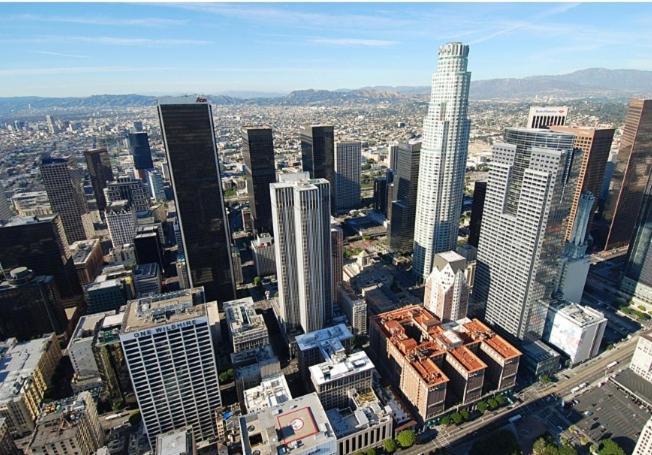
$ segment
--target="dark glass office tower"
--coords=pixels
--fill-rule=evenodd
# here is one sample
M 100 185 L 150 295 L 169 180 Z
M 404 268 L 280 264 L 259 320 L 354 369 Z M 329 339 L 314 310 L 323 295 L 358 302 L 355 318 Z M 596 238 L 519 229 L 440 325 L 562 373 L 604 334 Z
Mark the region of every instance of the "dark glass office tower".
M 153 165 L 150 146 L 149 144 L 148 135 L 146 132 L 135 132 L 133 133 L 129 133 L 128 138 L 129 149 L 132 156 L 133 156 L 134 166 L 136 170 L 140 170 L 153 169 Z
M 387 195 L 387 175 L 374 178 L 373 189 L 373 205 L 375 210 L 381 213 L 386 216 L 387 212 L 387 204 L 388 200 Z
M 254 224 L 254 230 L 258 233 L 272 233 L 272 219 L 270 193 L 269 184 L 276 182 L 272 128 L 265 127 L 257 128 L 253 127 L 244 127 L 242 131 L 243 147 L 242 152 L 244 161 L 251 212 Z
M 53 212 L 60 214 L 68 244 L 80 240 L 84 240 L 88 237 L 86 223 L 90 222 L 87 216 L 88 211 L 79 172 L 70 157 L 62 158 L 44 157 L 40 163 L 40 171 L 44 187 L 47 193 Z
M 648 179 L 647 187 L 644 195 L 642 207 L 639 214 L 633 237 L 630 242 L 623 278 L 621 284 L 621 289 L 631 295 L 641 299 L 652 304 L 652 254 L 650 254 L 650 248 L 652 240 L 652 179 Z
M 193 99 L 185 97 L 159 101 L 158 109 L 160 124 L 168 162 L 188 274 L 191 287 L 204 286 L 207 301 L 217 300 L 221 302 L 234 299 L 235 288 L 231 266 L 230 232 L 224 204 L 211 108 L 204 98 Z
M 157 263 L 162 270 L 164 266 L 163 256 L 162 239 L 160 235 L 159 226 L 155 225 L 148 225 L 146 226 L 140 226 L 137 228 L 136 235 L 134 239 L 134 245 L 137 262 L 140 265 L 150 263 Z
M 335 171 L 334 126 L 312 125 L 303 128 L 300 133 L 303 171 L 309 172 L 311 178 L 324 178 L 329 181 L 331 190 L 331 212 L 334 208 L 335 198 L 332 193 L 335 186 Z
M 106 207 L 106 201 L 104 193 L 107 183 L 114 179 L 109 155 L 106 148 L 86 150 L 84 154 L 94 193 L 98 210 L 103 211 Z
M 421 142 L 400 144 L 397 153 L 397 168 L 393 178 L 394 184 L 394 199 L 392 203 L 389 233 L 390 248 L 395 251 L 408 253 L 413 249 L 417 191 L 418 183 Z
M 468 243 L 477 248 L 478 246 L 483 213 L 487 182 L 480 181 L 476 181 L 474 185 L 473 201 L 472 205 L 469 232 Z
M 652 170 L 652 99 L 632 99 L 629 103 L 617 158 L 617 164 L 612 179 L 612 185 L 613 191 L 608 200 L 602 217 L 610 224 L 604 245 L 605 250 L 626 246 L 631 239 L 642 202 L 649 176 Z
M 62 297 L 66 299 L 76 298 L 83 295 L 74 263 L 63 229 L 60 217 L 58 215 L 35 218 L 31 217 L 15 217 L 9 222 L 0 227 L 0 263 L 6 272 L 12 268 L 24 266 L 34 271 L 35 275 L 52 275 Z
M 28 340 L 51 332 L 62 333 L 66 328 L 67 320 L 62 307 L 58 301 L 58 292 L 51 276 L 34 276 L 32 271 L 24 267 L 12 269 L 4 282 L 0 280 L 0 339 L 14 337 L 21 341 Z

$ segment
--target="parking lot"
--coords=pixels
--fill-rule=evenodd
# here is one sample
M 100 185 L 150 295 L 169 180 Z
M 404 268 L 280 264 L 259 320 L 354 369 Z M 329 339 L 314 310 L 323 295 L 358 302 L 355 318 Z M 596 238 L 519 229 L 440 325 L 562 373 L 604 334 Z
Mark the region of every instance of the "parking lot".
M 579 428 L 595 442 L 606 438 L 612 438 L 624 449 L 631 454 L 641 430 L 650 416 L 650 410 L 638 404 L 628 395 L 614 384 L 609 381 L 601 387 L 594 388 L 575 398 L 576 404 L 562 411 L 565 417 Z

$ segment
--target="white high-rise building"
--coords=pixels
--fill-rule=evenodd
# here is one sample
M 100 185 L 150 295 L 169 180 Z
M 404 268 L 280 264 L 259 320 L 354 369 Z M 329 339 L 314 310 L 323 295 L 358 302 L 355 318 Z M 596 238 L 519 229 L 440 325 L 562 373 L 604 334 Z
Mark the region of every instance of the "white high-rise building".
M 326 179 L 309 179 L 307 173 L 279 175 L 279 182 L 270 185 L 277 276 L 279 285 L 279 320 L 286 333 L 295 333 L 300 328 L 307 333 L 323 327 L 332 311 L 332 282 L 330 219 L 330 185 Z
M 337 300 L 337 287 L 343 280 L 343 263 L 344 241 L 343 229 L 338 225 L 332 225 L 330 230 L 331 240 L 332 285 L 331 295 L 333 300 Z
M 106 220 L 113 247 L 119 247 L 126 244 L 133 244 L 136 233 L 136 214 L 127 200 L 120 200 L 118 201 L 110 202 L 106 210 Z
M 652 416 L 647 422 L 641 431 L 641 432 L 634 450 L 631 455 L 649 455 L 652 451 Z
M 577 172 L 580 161 L 574 148 L 574 135 L 534 129 L 508 128 L 505 132 L 504 141 L 493 146 L 477 255 L 477 267 L 473 291 L 474 301 L 485 309 L 485 320 L 500 327 L 513 336 L 523 339 L 530 333 L 536 338 L 541 337 L 546 314 L 538 302 L 551 296 L 556 290 L 565 238 L 566 225 L 575 188 Z
M 652 331 L 648 331 L 641 335 L 637 343 L 636 349 L 630 363 L 630 369 L 645 380 L 652 383 Z
M 465 317 L 467 313 L 469 296 L 469 288 L 467 280 L 467 263 L 465 258 L 454 251 L 449 251 L 435 255 L 432 272 L 426 281 L 424 300 L 424 306 L 441 320 L 445 322 L 450 321 L 456 321 Z
M 217 437 L 216 412 L 221 410 L 221 399 L 212 333 L 215 324 L 219 324 L 216 302 L 204 303 L 204 291 L 200 287 L 133 300 L 128 304 L 119 336 L 149 442 L 153 447 L 158 435 L 172 430 L 190 426 L 197 441 L 215 441 Z
M 347 141 L 343 142 L 337 142 L 335 148 L 335 189 L 334 193 L 336 210 L 340 212 L 360 206 L 360 184 L 361 162 L 361 152 L 362 144 L 358 141 Z
M 461 43 L 449 43 L 440 47 L 437 68 L 433 76 L 432 91 L 428 112 L 424 120 L 423 139 L 420 156 L 414 238 L 413 270 L 415 274 L 425 280 L 431 272 L 433 259 L 436 253 L 455 249 L 458 236 L 459 221 L 462 205 L 470 123 L 467 114 L 471 74 L 467 69 L 469 47 Z

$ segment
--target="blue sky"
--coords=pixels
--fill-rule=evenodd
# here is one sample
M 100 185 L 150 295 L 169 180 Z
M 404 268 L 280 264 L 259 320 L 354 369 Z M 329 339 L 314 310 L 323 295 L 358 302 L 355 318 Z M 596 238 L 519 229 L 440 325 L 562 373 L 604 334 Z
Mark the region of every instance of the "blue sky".
M 450 40 L 462 41 L 471 45 L 469 66 L 475 79 L 564 73 L 590 67 L 652 69 L 652 4 L 573 4 L 569 3 L 519 4 L 382 4 L 281 4 L 200 4 L 0 4 L 0 96 L 82 96 L 105 93 L 215 93 L 244 90 L 279 92 L 310 88 L 331 89 L 383 85 L 429 85 L 439 45 Z

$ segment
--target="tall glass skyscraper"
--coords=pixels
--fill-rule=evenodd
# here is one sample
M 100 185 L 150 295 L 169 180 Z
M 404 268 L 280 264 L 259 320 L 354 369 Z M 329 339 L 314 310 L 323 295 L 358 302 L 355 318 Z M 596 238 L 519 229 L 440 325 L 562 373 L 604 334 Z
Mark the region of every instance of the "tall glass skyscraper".
M 107 183 L 113 181 L 113 174 L 109 155 L 106 148 L 101 148 L 84 151 L 88 171 L 96 200 L 98 210 L 103 211 L 106 207 L 106 199 L 104 193 Z
M 627 260 L 621 285 L 621 289 L 629 294 L 647 302 L 652 304 L 652 254 L 650 254 L 650 248 L 652 240 L 652 177 L 648 181 L 641 210 L 639 214 L 633 237 L 629 245 Z
M 136 170 L 142 170 L 153 169 L 153 165 L 150 146 L 149 144 L 148 135 L 146 132 L 136 132 L 132 133 L 129 133 L 128 138 L 129 149 L 134 161 L 134 166 Z
M 335 171 L 335 157 L 334 126 L 310 125 L 303 128 L 300 133 L 302 160 L 302 170 L 309 173 L 310 178 L 325 178 L 330 184 L 331 192 L 333 192 L 336 184 Z M 335 198 L 331 194 L 331 200 L 332 212 L 334 212 L 335 202 Z
M 229 301 L 235 298 L 235 288 L 231 263 L 230 231 L 224 205 L 219 164 L 214 134 L 214 128 L 211 108 L 206 99 L 183 97 L 159 101 L 158 111 L 174 195 L 190 286 L 195 287 L 204 286 L 207 300 Z
M 617 159 L 617 163 L 612 179 L 612 186 L 613 190 L 603 212 L 603 217 L 609 224 L 608 234 L 604 243 L 605 250 L 626 246 L 631 238 L 644 195 L 649 176 L 652 171 L 652 99 L 632 99 L 629 104 Z
M 421 142 L 399 144 L 394 154 L 395 160 L 395 173 L 393 177 L 393 195 L 391 195 L 391 208 L 390 212 L 389 239 L 390 248 L 394 251 L 406 253 L 411 252 L 414 244 L 414 225 L 415 219 L 421 147 Z
M 540 337 L 544 328 L 545 314 L 538 302 L 551 296 L 555 290 L 560 269 L 560 259 L 565 243 L 566 226 L 575 190 L 582 152 L 574 148 L 575 135 L 536 129 L 507 128 L 503 142 L 494 144 L 487 185 L 477 258 L 477 268 L 473 292 L 474 301 L 484 309 L 486 320 L 515 337 L 525 339 Z
M 244 127 L 242 131 L 243 146 L 242 151 L 245 167 L 250 208 L 255 230 L 259 234 L 272 232 L 271 204 L 269 184 L 276 182 L 276 177 L 272 129 L 264 127 L 257 128 L 253 127 Z
M 459 222 L 463 200 L 464 180 L 467 156 L 470 122 L 467 116 L 469 90 L 471 75 L 467 70 L 469 46 L 459 43 L 449 43 L 440 47 L 437 68 L 433 78 L 431 98 L 423 129 L 423 141 L 420 158 L 414 238 L 413 270 L 415 274 L 425 280 L 431 272 L 434 255 L 439 252 L 454 250 L 457 242 Z

